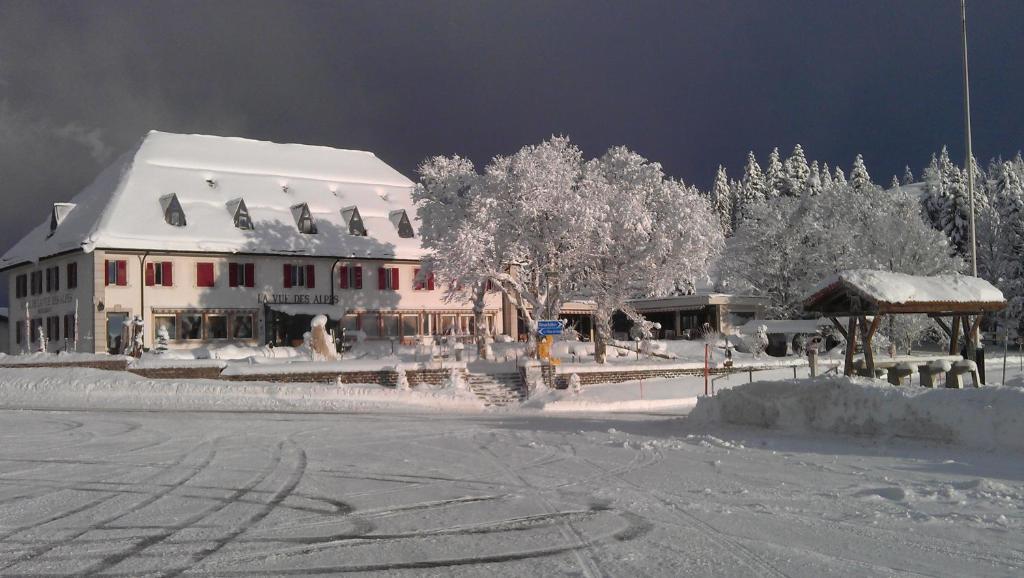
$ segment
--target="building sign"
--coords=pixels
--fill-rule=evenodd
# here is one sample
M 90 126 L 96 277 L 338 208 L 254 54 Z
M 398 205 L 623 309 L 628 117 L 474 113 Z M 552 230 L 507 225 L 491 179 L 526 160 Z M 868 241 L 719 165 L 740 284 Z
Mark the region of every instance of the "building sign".
M 333 305 L 339 303 L 339 298 L 337 295 L 323 294 L 317 294 L 313 295 L 307 294 L 261 294 L 257 297 L 260 304 L 312 304 Z
M 50 312 L 53 306 L 65 304 L 70 304 L 74 302 L 74 296 L 69 293 L 54 295 L 47 295 L 27 300 L 30 311 L 34 311 L 38 314 L 46 313 Z

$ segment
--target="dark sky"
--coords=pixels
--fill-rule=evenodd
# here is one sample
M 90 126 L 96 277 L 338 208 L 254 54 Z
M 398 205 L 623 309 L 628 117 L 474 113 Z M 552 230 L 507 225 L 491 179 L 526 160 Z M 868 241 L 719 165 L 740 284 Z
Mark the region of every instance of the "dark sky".
M 227 135 L 371 150 L 411 178 L 419 161 L 430 155 L 459 153 L 482 164 L 495 154 L 507 153 L 556 133 L 570 135 L 591 157 L 621 143 L 664 165 L 668 173 L 707 188 L 719 162 L 737 176 L 749 149 L 763 160 L 774 145 L 787 154 L 798 141 L 810 157 L 847 167 L 861 151 L 875 180 L 884 184 L 907 163 L 918 173 L 933 151 L 948 143 L 955 158 L 963 158 L 958 0 L 849 0 L 476 1 L 186 2 L 0 0 L 0 250 L 47 217 L 49 203 L 70 198 L 106 164 L 152 129 Z M 1022 0 L 969 0 L 976 155 L 1013 155 L 1024 143 L 1024 27 Z

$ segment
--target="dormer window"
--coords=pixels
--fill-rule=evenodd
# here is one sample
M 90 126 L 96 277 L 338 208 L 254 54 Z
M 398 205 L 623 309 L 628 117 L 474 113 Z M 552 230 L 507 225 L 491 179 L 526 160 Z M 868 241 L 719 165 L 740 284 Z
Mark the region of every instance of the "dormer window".
M 73 203 L 54 203 L 51 214 L 50 231 L 48 237 L 53 235 L 58 227 L 75 206 Z
M 252 220 L 243 199 L 239 198 L 228 202 L 227 207 L 229 212 L 232 216 L 233 221 L 236 228 L 244 230 L 251 230 L 254 228 Z
M 415 235 L 410 221 L 405 210 L 402 209 L 393 211 L 389 214 L 390 219 L 395 226 L 398 232 L 399 238 L 411 238 Z
M 184 212 L 176 195 L 174 193 L 160 197 L 160 202 L 164 213 L 165 221 L 169 224 L 176 227 L 183 227 L 187 224 Z
M 341 210 L 342 217 L 347 225 L 350 235 L 359 236 L 366 236 L 367 232 L 358 210 L 354 205 Z
M 305 202 L 291 207 L 292 212 L 295 219 L 298 230 L 304 234 L 317 234 L 317 229 L 315 223 L 312 218 L 308 205 Z

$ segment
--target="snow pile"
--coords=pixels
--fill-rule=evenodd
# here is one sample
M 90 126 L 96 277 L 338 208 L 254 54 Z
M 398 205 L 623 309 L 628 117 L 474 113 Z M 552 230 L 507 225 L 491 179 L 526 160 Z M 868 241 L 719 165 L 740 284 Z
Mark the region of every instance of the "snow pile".
M 936 301 L 955 303 L 979 301 L 989 303 L 1005 301 L 1002 292 L 987 281 L 976 277 L 956 275 L 916 276 L 901 273 L 864 269 L 859 269 L 840 272 L 828 278 L 813 291 L 811 301 L 834 285 L 844 283 L 876 302 L 899 303 L 899 304 Z
M 1024 389 L 1000 386 L 961 390 L 893 387 L 885 382 L 860 378 L 832 377 L 795 380 L 757 382 L 718 392 L 714 397 L 700 399 L 691 415 L 696 419 L 769 428 L 884 437 L 904 437 L 962 444 L 973 447 L 1024 450 Z
M 640 380 L 614 384 L 596 384 L 585 386 L 580 385 L 578 390 L 571 386 L 567 389 L 559 390 L 545 388 L 530 397 L 521 407 L 529 409 L 538 409 L 548 412 L 641 412 L 675 409 L 673 410 L 692 408 L 697 402 L 697 395 L 703 392 L 703 378 L 687 378 Z M 575 381 L 580 382 L 578 375 L 572 374 L 577 377 Z
M 27 365 L 50 364 L 118 361 L 128 361 L 134 359 L 127 356 L 102 353 L 79 353 L 62 351 L 57 353 L 40 352 L 20 355 L 9 355 L 0 353 L 0 365 Z
M 456 390 L 419 388 L 403 391 L 377 385 L 276 384 L 255 382 L 230 382 L 214 380 L 150 380 L 129 373 L 77 368 L 34 368 L 30 369 L 0 369 L 0 407 L 40 409 L 119 409 L 142 410 L 299 412 L 324 412 L 401 409 L 453 411 L 477 411 L 483 409 L 482 402 L 473 394 Z

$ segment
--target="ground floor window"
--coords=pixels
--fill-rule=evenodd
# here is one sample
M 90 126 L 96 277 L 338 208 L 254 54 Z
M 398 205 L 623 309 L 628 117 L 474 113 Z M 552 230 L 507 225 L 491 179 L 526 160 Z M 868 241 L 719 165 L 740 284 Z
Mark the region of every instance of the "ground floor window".
M 402 335 L 407 337 L 410 336 L 415 336 L 419 334 L 419 315 L 401 315 Z
M 226 310 L 205 311 L 187 310 L 185 311 L 161 311 L 153 315 L 154 335 L 158 337 L 161 329 L 167 330 L 168 340 L 187 341 L 218 340 L 235 339 L 246 340 L 255 338 L 255 329 L 256 315 L 254 311 L 236 311 Z
M 400 337 L 400 319 L 399 315 L 389 314 L 391 315 L 382 315 L 383 323 L 384 337 Z

